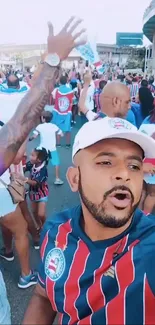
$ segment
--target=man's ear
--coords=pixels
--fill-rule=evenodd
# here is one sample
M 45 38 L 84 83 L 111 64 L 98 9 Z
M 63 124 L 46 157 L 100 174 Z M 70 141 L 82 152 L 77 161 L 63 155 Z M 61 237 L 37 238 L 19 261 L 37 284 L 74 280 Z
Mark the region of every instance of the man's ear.
M 72 192 L 76 192 L 78 191 L 79 183 L 79 171 L 77 167 L 69 167 L 66 174 L 67 179 L 69 184 L 72 191 Z

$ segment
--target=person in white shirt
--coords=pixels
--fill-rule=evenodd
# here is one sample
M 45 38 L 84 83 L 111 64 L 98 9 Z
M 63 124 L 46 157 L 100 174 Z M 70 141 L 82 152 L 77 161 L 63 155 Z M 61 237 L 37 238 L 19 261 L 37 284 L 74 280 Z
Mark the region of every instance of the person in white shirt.
M 94 109 L 94 99 L 95 85 L 92 79 L 91 81 L 87 91 L 85 104 L 86 108 L 90 111 L 93 111 Z M 81 95 L 83 91 L 84 90 L 81 90 Z
M 60 179 L 59 175 L 59 171 L 60 161 L 58 153 L 56 147 L 56 134 L 63 136 L 63 133 L 55 124 L 51 123 L 51 122 L 53 115 L 52 113 L 48 111 L 44 111 L 41 117 L 42 124 L 39 124 L 33 133 L 33 136 L 29 139 L 30 141 L 34 139 L 38 136 L 40 135 L 40 143 L 39 147 L 45 148 L 46 150 L 51 152 L 52 160 L 51 159 L 52 164 L 55 168 L 56 178 L 54 184 L 57 185 L 63 185 L 63 181 Z

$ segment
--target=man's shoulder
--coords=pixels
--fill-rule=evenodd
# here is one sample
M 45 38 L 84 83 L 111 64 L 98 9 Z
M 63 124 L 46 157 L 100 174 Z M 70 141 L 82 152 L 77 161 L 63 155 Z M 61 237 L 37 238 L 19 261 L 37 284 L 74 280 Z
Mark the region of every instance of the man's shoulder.
M 142 211 L 138 210 L 137 209 L 137 213 L 141 213 L 141 216 L 140 221 L 137 225 L 136 229 L 137 231 L 137 235 L 139 232 L 139 237 L 141 245 L 144 246 L 148 245 L 147 246 L 148 251 L 150 250 L 149 246 L 152 247 L 152 244 L 155 248 L 155 235 L 154 237 L 155 229 L 155 215 L 151 214 L 145 215 Z M 155 254 L 155 249 L 154 252 Z
M 61 85 L 58 90 L 58 93 L 62 95 L 74 94 L 73 90 L 69 87 L 65 85 Z
M 55 129 L 58 129 L 57 125 L 53 123 L 48 123 L 46 124 L 50 132 L 51 129 L 51 131 L 55 131 Z
M 74 208 L 64 210 L 60 212 L 55 213 L 47 219 L 47 220 L 44 226 L 44 232 L 46 232 L 56 227 L 58 228 L 60 225 L 64 226 L 70 221 L 74 218 L 75 218 L 80 215 L 81 210 L 81 206 L 80 205 L 73 207 Z

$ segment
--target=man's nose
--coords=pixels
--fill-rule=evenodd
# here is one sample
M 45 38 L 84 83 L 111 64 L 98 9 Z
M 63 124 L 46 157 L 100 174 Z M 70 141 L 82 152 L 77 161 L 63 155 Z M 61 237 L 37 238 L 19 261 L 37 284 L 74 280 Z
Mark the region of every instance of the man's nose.
M 129 171 L 126 166 L 122 165 L 118 168 L 117 169 L 113 175 L 113 179 L 117 181 L 118 183 L 119 181 L 128 182 L 130 180 Z

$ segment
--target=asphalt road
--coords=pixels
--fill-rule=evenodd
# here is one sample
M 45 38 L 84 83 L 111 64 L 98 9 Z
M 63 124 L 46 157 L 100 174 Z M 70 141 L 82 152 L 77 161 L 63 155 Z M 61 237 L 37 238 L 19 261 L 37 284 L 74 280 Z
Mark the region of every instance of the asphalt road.
M 64 186 L 55 186 L 53 183 L 55 175 L 53 167 L 49 166 L 49 180 L 50 194 L 48 203 L 47 208 L 47 218 L 52 215 L 56 211 L 60 211 L 78 204 L 79 200 L 78 195 L 72 193 L 67 182 L 66 177 L 66 172 L 69 165 L 71 165 L 71 149 L 66 149 L 64 145 L 58 149 L 60 155 L 61 163 L 61 177 L 64 181 Z M 4 276 L 7 288 L 8 296 L 10 302 L 12 314 L 12 324 L 20 324 L 24 314 L 33 291 L 33 287 L 26 289 L 18 289 L 17 284 L 20 273 L 20 268 L 17 256 L 15 256 L 15 260 L 12 262 L 7 262 L 1 259 L 0 262 L 0 267 Z M 37 267 L 39 260 L 39 252 L 34 250 L 34 249 L 30 240 L 30 250 L 31 266 L 33 269 Z M 80 125 L 80 121 L 77 121 L 77 125 L 72 130 L 72 141 Z M 37 143 L 35 142 L 30 142 L 28 148 L 29 153 L 32 147 L 33 149 Z M 0 237 L 0 247 L 2 246 L 1 235 Z M 64 144 L 64 138 L 62 142 Z

